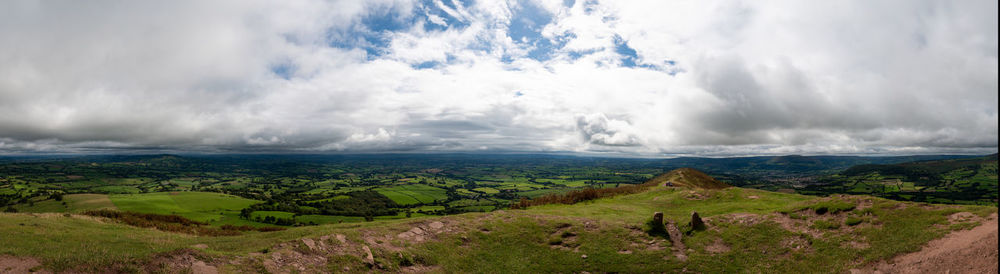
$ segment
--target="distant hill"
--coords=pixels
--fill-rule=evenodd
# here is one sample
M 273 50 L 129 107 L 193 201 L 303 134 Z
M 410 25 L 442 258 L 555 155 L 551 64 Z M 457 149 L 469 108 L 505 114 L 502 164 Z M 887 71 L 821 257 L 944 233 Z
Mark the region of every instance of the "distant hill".
M 997 168 L 998 154 L 984 156 L 967 158 L 910 162 L 884 165 L 870 164 L 853 166 L 837 174 L 819 179 L 815 185 L 811 185 L 798 192 L 808 194 L 827 194 L 831 193 L 868 194 L 899 200 L 906 200 L 943 203 L 997 204 L 998 178 Z
M 666 173 L 662 174 L 650 180 L 650 182 L 656 182 L 657 185 L 664 185 L 669 182 L 671 186 L 706 189 L 721 189 L 731 187 L 728 184 L 721 182 L 702 172 L 692 168 L 679 168 Z

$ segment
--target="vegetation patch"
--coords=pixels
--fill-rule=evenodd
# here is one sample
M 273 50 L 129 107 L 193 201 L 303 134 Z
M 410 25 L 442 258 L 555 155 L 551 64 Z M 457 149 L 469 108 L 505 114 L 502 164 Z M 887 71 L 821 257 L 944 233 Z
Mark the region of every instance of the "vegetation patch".
M 800 207 L 796 210 L 802 210 L 806 209 L 813 210 L 817 214 L 821 215 L 826 213 L 835 214 L 842 212 L 848 212 L 854 210 L 856 206 L 853 201 L 834 200 L 830 200 L 822 201 L 814 203 L 810 205 Z
M 163 231 L 183 233 L 204 236 L 228 236 L 241 235 L 240 231 L 263 231 L 261 232 L 284 230 L 283 228 L 258 228 L 247 226 L 239 226 L 225 225 L 221 227 L 210 227 L 207 223 L 191 220 L 181 216 L 131 212 L 111 210 L 94 210 L 83 212 L 84 215 L 108 218 L 133 226 L 151 228 Z
M 831 221 L 823 220 L 815 220 L 811 226 L 810 227 L 814 229 L 818 229 L 822 230 L 825 229 L 829 229 L 831 230 L 840 228 L 840 224 Z
M 657 184 L 653 183 L 644 183 L 646 184 L 619 186 L 620 187 L 598 189 L 592 188 L 586 188 L 582 190 L 577 190 L 562 194 L 551 194 L 532 199 L 523 198 L 517 203 L 511 206 L 512 209 L 522 209 L 534 206 L 549 204 L 574 204 L 580 202 L 619 195 L 636 193 L 641 192 Z
M 864 222 L 864 219 L 854 216 L 848 216 L 845 221 L 845 224 L 849 226 L 854 226 Z

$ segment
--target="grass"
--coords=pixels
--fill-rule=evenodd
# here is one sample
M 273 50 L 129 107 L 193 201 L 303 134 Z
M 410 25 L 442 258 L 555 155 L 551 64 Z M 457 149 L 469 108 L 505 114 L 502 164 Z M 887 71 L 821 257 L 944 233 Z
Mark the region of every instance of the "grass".
M 826 200 L 816 202 L 809 205 L 799 207 L 797 210 L 801 210 L 808 209 L 813 210 L 817 214 L 827 214 L 825 213 L 835 214 L 841 212 L 846 212 L 851 211 L 855 208 L 855 204 L 851 202 L 844 201 L 838 200 Z
M 838 223 L 825 220 L 817 220 L 809 227 L 816 229 L 821 229 L 819 230 L 828 229 L 836 229 L 840 228 L 840 224 Z
M 61 212 L 79 213 L 83 211 L 110 208 L 115 208 L 115 206 L 108 197 L 108 195 L 102 194 L 69 194 L 63 196 L 63 201 L 57 201 L 52 199 L 36 202 L 32 205 L 28 204 L 20 204 L 14 207 L 20 212 L 43 213 L 46 212 Z
M 720 190 L 702 190 L 698 191 L 668 188 L 664 187 L 653 187 L 648 191 L 636 194 L 619 196 L 578 204 L 580 206 L 564 205 L 545 205 L 528 208 L 531 212 L 548 215 L 583 217 L 601 220 L 638 224 L 643 222 L 657 211 L 663 212 L 666 219 L 686 222 L 692 212 L 698 212 L 703 218 L 716 215 L 732 213 L 767 213 L 786 208 L 791 204 L 816 199 L 815 197 L 795 194 L 787 194 L 750 189 L 732 188 Z M 757 199 L 751 199 L 747 196 L 757 196 Z M 631 212 L 634 214 L 623 214 L 623 212 Z M 703 196 L 696 198 L 695 194 Z
M 229 224 L 239 225 L 251 223 L 237 218 L 240 210 L 260 201 L 257 201 L 220 193 L 198 192 L 160 192 L 158 193 L 128 194 L 110 195 L 110 199 L 119 210 L 143 213 L 179 215 L 193 220 L 210 223 L 214 225 Z
M 404 185 L 385 188 L 378 188 L 376 191 L 392 200 L 398 204 L 402 205 L 425 204 L 432 203 L 438 200 L 444 200 L 448 198 L 445 190 L 443 189 L 425 185 L 415 184 L 410 185 Z
M 823 204 L 829 213 L 846 207 L 837 202 L 848 203 L 859 198 L 849 196 L 824 198 L 737 188 L 718 190 L 688 190 L 654 187 L 647 192 L 598 199 L 571 205 L 543 205 L 525 209 L 443 216 L 454 233 L 437 235 L 433 240 L 417 243 L 399 243 L 400 249 L 384 249 L 373 246 L 373 252 L 385 271 L 394 272 L 409 264 L 433 265 L 440 272 L 477 272 L 488 270 L 515 273 L 559 272 L 620 272 L 629 273 L 689 271 L 707 273 L 758 272 L 844 272 L 853 267 L 917 250 L 925 243 L 951 230 L 964 228 L 969 225 L 948 226 L 947 215 L 964 210 L 982 217 L 996 211 L 995 207 L 967 206 L 940 207 L 909 204 L 875 198 L 872 207 L 843 214 L 878 221 L 878 226 L 868 225 L 866 221 L 854 226 L 826 221 L 830 227 L 839 226 L 818 237 L 786 230 L 774 222 L 739 223 L 712 221 L 708 230 L 696 231 L 684 236 L 688 259 L 685 263 L 674 257 L 670 248 L 646 249 L 649 240 L 658 239 L 645 233 L 636 233 L 629 227 L 640 227 L 657 211 L 663 212 L 666 219 L 684 226 L 693 211 L 708 219 L 732 213 L 774 214 Z M 37 257 L 50 269 L 61 270 L 81 265 L 100 266 L 137 263 L 154 254 L 204 243 L 207 256 L 244 256 L 251 252 L 278 252 L 276 244 L 286 242 L 297 243 L 301 237 L 315 238 L 335 233 L 347 235 L 350 242 L 363 243 L 362 235 L 393 235 L 440 217 L 422 217 L 290 228 L 276 232 L 249 232 L 239 236 L 204 237 L 137 228 L 114 223 L 102 223 L 83 217 L 64 217 L 60 214 L 0 214 L 0 233 L 4 239 L 0 254 Z M 355 251 L 340 255 L 329 255 L 330 270 L 341 271 L 340 266 L 351 266 L 352 270 L 367 271 Z M 706 247 L 719 242 L 727 244 L 729 252 L 707 253 Z M 857 249 L 841 243 L 865 238 L 871 248 Z
M 864 219 L 854 216 L 848 216 L 845 221 L 845 225 L 852 226 L 858 225 L 864 221 Z

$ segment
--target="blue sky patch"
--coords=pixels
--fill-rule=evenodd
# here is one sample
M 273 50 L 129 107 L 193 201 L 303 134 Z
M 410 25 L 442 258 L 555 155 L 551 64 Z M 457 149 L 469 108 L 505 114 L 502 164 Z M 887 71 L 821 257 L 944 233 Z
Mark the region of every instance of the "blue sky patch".
M 633 48 L 629 47 L 627 43 L 624 39 L 617 35 L 614 38 L 615 52 L 622 56 L 620 60 L 625 67 L 636 67 L 638 59 L 637 52 Z
M 293 63 L 287 62 L 283 62 L 278 64 L 270 66 L 270 71 L 277 76 L 283 79 L 288 80 L 295 74 L 296 68 Z
M 423 62 L 418 64 L 412 65 L 410 66 L 416 69 L 431 69 L 435 68 L 440 65 L 441 65 L 441 63 L 436 61 L 426 61 L 428 62 Z
M 538 6 L 531 2 L 521 1 L 512 18 L 510 24 L 507 35 L 517 42 L 525 42 L 530 43 L 534 40 L 541 38 L 541 32 L 545 25 L 549 24 L 552 20 L 552 16 L 548 11 L 543 8 Z

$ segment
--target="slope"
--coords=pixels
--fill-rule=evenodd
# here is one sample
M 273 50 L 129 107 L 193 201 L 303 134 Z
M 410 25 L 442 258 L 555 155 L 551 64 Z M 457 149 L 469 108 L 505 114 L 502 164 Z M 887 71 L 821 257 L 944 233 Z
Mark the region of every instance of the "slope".
M 690 188 L 713 189 L 720 189 L 730 187 L 728 184 L 721 182 L 702 172 L 692 168 L 679 168 L 652 178 L 649 182 L 654 182 L 658 185 L 668 184 L 673 186 Z
M 888 165 L 857 165 L 837 174 L 822 178 L 815 184 L 806 187 L 798 192 L 806 194 L 828 194 L 833 193 L 868 194 L 898 200 L 944 203 L 973 204 L 996 205 L 998 188 L 997 154 L 987 156 L 970 158 L 912 162 Z
M 123 226 L 107 220 L 74 215 L 10 213 L 0 214 L 0 252 L 6 261 L 38 261 L 37 269 L 53 270 L 167 272 L 210 267 L 223 272 L 342 272 L 350 271 L 423 272 L 677 272 L 842 272 L 920 249 L 922 245 L 953 230 L 974 227 L 997 209 L 993 207 L 971 206 L 947 206 L 895 201 L 865 196 L 816 197 L 738 188 L 708 189 L 655 186 L 642 193 L 605 198 L 572 205 L 545 205 L 524 209 L 348 224 L 339 224 L 294 228 L 283 231 L 220 237 L 204 237 Z M 680 241 L 687 247 L 676 251 L 668 239 L 645 232 L 653 212 L 664 212 L 664 219 L 686 233 Z M 698 212 L 709 226 L 705 231 L 688 231 L 691 212 Z

